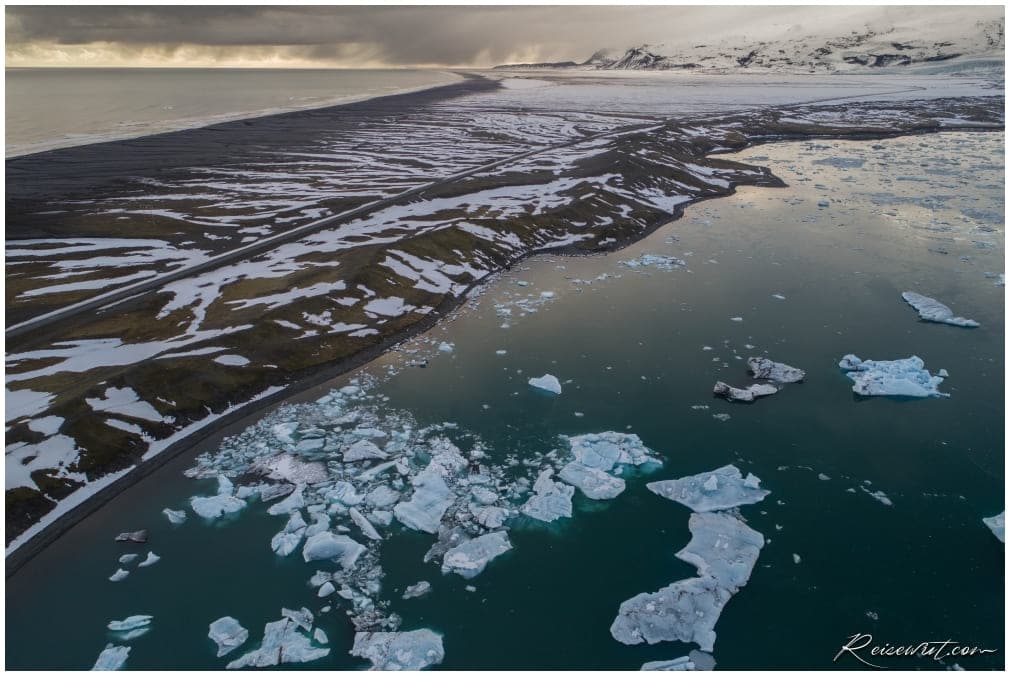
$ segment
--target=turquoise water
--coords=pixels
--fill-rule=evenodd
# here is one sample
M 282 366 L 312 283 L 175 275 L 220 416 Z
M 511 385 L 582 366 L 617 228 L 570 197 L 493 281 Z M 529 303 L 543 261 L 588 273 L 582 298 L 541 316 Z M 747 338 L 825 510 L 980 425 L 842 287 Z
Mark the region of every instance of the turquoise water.
M 346 378 L 374 375 L 390 409 L 408 411 L 420 425 L 451 421 L 485 441 L 492 462 L 512 453 L 528 458 L 558 447 L 556 435 L 614 430 L 634 432 L 665 461 L 650 477 L 629 478 L 626 492 L 601 504 L 576 496 L 574 517 L 546 529 L 517 524 L 508 534 L 515 548 L 470 582 L 421 561 L 433 537 L 398 528 L 382 545 L 383 593 L 406 630 L 427 627 L 444 634 L 445 668 L 637 668 L 645 661 L 676 658 L 695 646 L 676 643 L 624 646 L 608 632 L 621 601 L 695 574 L 673 554 L 688 542 L 688 509 L 649 493 L 644 483 L 710 470 L 730 462 L 757 475 L 772 493 L 764 502 L 740 509 L 745 520 L 768 539 L 748 584 L 730 600 L 716 627 L 715 657 L 720 668 L 857 668 L 854 660 L 831 662 L 849 635 L 863 631 L 892 644 L 948 639 L 999 650 L 992 655 L 954 659 L 965 668 L 1003 666 L 1004 549 L 979 520 L 1003 510 L 1004 292 L 991 275 L 1003 271 L 1003 134 L 943 134 L 872 143 L 832 141 L 758 146 L 739 157 L 771 166 L 791 187 L 783 189 L 744 188 L 732 197 L 695 205 L 680 219 L 618 254 L 586 258 L 537 257 L 505 274 L 452 320 Z M 184 506 L 189 496 L 212 493 L 216 482 L 182 477 L 193 456 L 178 459 L 116 498 L 7 580 L 7 668 L 89 667 L 108 640 L 105 623 L 139 612 L 155 616 L 152 632 L 133 641 L 128 667 L 217 667 L 257 644 L 264 623 L 279 618 L 280 607 L 312 609 L 330 638 L 331 656 L 305 666 L 361 668 L 367 663 L 347 655 L 354 633 L 339 604 L 327 615 L 306 580 L 319 566 L 273 555 L 268 541 L 285 523 L 254 502 L 237 517 L 207 526 L 195 516 L 173 528 L 159 510 Z M 878 360 L 920 355 L 932 372 L 946 367 L 948 400 L 857 399 L 836 363 L 848 352 Z M 806 381 L 748 406 L 716 400 L 709 394 L 715 380 L 748 385 L 744 357 L 759 353 L 807 370 Z M 906 289 L 932 295 L 983 326 L 971 331 L 921 322 L 899 296 Z M 209 621 L 231 614 L 251 631 L 247 646 L 219 661 L 206 634 Z M 106 582 L 120 553 L 151 549 L 164 558 L 119 583 Z M 620 263 L 646 253 L 677 256 L 687 267 L 670 270 L 628 268 Z M 554 400 L 528 390 L 527 377 L 555 373 L 565 388 Z M 150 544 L 133 548 L 111 541 L 117 532 L 149 527 Z M 424 578 L 435 586 L 428 598 L 400 601 L 402 588 Z M 944 667 L 941 663 L 887 657 L 887 667 Z M 522 316 L 515 299 L 534 298 L 538 311 Z M 893 506 L 876 501 L 860 487 L 886 492 Z M 404 365 L 423 353 L 431 360 L 425 370 Z M 455 344 L 451 355 L 434 349 L 443 340 Z M 318 389 L 295 399 L 310 402 L 326 390 Z M 495 304 L 512 306 L 511 318 L 500 316 Z

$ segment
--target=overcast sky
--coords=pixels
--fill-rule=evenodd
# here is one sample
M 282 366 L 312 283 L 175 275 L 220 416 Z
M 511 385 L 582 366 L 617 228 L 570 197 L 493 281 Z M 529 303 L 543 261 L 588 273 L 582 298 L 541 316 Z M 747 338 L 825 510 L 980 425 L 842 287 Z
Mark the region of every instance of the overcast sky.
M 753 39 L 823 31 L 827 26 L 837 35 L 871 24 L 877 26 L 914 16 L 942 22 L 952 9 L 940 7 L 705 7 L 527 6 L 275 7 L 263 6 L 5 7 L 7 66 L 214 66 L 365 67 L 445 66 L 484 67 L 506 62 L 584 60 L 599 48 L 625 48 L 643 43 L 696 44 L 732 35 Z M 1003 6 L 970 9 L 981 19 L 1002 17 Z

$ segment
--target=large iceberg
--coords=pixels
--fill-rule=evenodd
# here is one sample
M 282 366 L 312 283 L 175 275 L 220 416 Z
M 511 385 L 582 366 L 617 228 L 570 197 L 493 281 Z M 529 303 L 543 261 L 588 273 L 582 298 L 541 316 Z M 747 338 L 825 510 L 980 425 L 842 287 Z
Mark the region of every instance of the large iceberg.
M 938 375 L 932 376 L 924 367 L 924 362 L 918 356 L 888 361 L 863 360 L 849 353 L 839 362 L 839 366 L 853 382 L 852 391 L 863 396 L 899 396 L 919 398 L 934 397 L 949 397 L 949 394 L 940 392 L 937 387 L 944 381 L 944 377 Z
M 902 298 L 917 311 L 922 320 L 932 322 L 941 323 L 968 328 L 975 328 L 981 326 L 977 321 L 954 315 L 953 311 L 947 306 L 932 298 L 910 291 L 902 292 Z
M 760 502 L 770 492 L 760 488 L 760 479 L 749 473 L 745 479 L 734 465 L 727 465 L 712 471 L 678 479 L 653 482 L 647 484 L 647 489 L 660 496 L 681 503 L 696 512 L 706 512 L 729 509 L 738 506 Z
M 528 380 L 528 384 L 537 389 L 556 395 L 560 395 L 562 391 L 561 385 L 558 379 L 554 375 L 546 374 L 544 376 L 537 378 L 531 378 Z
M 993 533 L 999 541 L 1005 543 L 1005 511 L 997 515 L 991 517 L 983 518 L 982 521 Z
M 413 478 L 412 483 L 415 489 L 410 501 L 397 504 L 394 508 L 394 514 L 402 523 L 410 528 L 434 534 L 438 531 L 438 526 L 445 512 L 453 502 L 453 495 L 433 461 L 428 467 Z
M 552 480 L 553 470 L 548 467 L 540 473 L 533 487 L 533 494 L 519 510 L 524 514 L 540 521 L 550 522 L 563 517 L 572 517 L 572 498 L 575 490 L 573 486 L 563 484 Z
M 323 531 L 307 539 L 302 551 L 305 562 L 330 559 L 337 561 L 343 568 L 348 569 L 353 567 L 359 557 L 366 549 L 363 545 L 344 535 L 336 535 L 328 531 Z
M 107 644 L 105 648 L 100 654 L 92 670 L 98 670 L 102 671 L 109 670 L 120 670 L 125 664 L 131 648 L 127 646 L 115 646 L 112 644 Z
M 367 659 L 372 662 L 372 669 L 383 671 L 416 671 L 434 664 L 439 664 L 444 658 L 444 650 L 441 636 L 427 629 L 404 632 L 360 632 L 355 634 L 351 655 Z
M 239 647 L 248 639 L 249 633 L 234 617 L 225 616 L 210 623 L 208 637 L 218 645 L 217 657 L 222 657 Z
M 618 615 L 611 627 L 611 635 L 624 644 L 653 643 L 667 641 L 696 642 L 703 651 L 711 651 L 716 637 L 714 627 L 726 603 L 748 580 L 764 543 L 762 535 L 728 513 L 692 514 L 689 524 L 693 539 L 675 556 L 698 567 L 699 576 L 675 582 L 655 592 L 639 594 L 621 604 Z
M 467 579 L 471 579 L 481 573 L 489 562 L 512 548 L 510 541 L 504 531 L 497 531 L 476 537 L 448 550 L 443 557 L 442 573 L 454 572 Z

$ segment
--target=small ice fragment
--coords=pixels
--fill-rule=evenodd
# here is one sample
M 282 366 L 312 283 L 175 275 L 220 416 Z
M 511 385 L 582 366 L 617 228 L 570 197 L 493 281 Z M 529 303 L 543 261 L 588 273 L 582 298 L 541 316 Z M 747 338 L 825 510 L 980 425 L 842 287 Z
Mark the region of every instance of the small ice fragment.
M 313 633 L 313 637 L 316 642 L 322 645 L 328 644 L 328 637 L 322 629 L 317 627 Z
M 355 634 L 354 641 L 350 654 L 367 659 L 372 662 L 372 669 L 382 671 L 416 671 L 434 664 L 439 664 L 444 658 L 444 649 L 442 643 L 442 637 L 427 629 L 404 632 L 359 632 Z
M 496 350 L 496 352 L 495 354 L 499 356 L 503 356 L 507 354 L 507 350 L 501 349 L 500 350 Z
M 910 291 L 902 292 L 902 298 L 917 311 L 921 319 L 931 322 L 947 324 L 967 328 L 975 328 L 981 325 L 976 321 L 956 316 L 949 307 L 932 298 Z
M 770 380 L 777 383 L 793 383 L 802 381 L 805 377 L 805 372 L 800 369 L 762 357 L 750 357 L 747 361 L 749 370 L 754 378 Z
M 372 540 L 382 540 L 381 536 L 371 523 L 355 508 L 353 506 L 347 511 L 352 520 L 366 537 Z
M 1005 543 L 1005 511 L 997 515 L 991 517 L 983 518 L 982 521 L 992 532 L 999 541 Z
M 129 571 L 121 569 L 117 569 L 112 576 L 108 577 L 109 581 L 116 582 L 120 581 L 124 579 L 129 575 Z
M 352 462 L 364 460 L 384 460 L 388 458 L 388 454 L 383 451 L 372 442 L 366 439 L 362 439 L 353 444 L 343 452 L 343 458 L 345 462 Z
M 780 300 L 785 300 L 786 298 L 785 296 L 779 293 L 774 293 L 776 294 L 772 294 L 772 297 L 777 299 Z
M 733 387 L 721 381 L 717 381 L 713 389 L 713 393 L 730 401 L 753 402 L 756 398 L 771 395 L 778 392 L 778 388 L 773 385 L 761 383 L 754 384 L 743 389 Z
M 407 586 L 401 598 L 406 600 L 409 599 L 422 597 L 430 593 L 432 589 L 432 587 L 430 583 L 426 581 L 419 581 L 418 583 Z
M 166 517 L 172 524 L 177 525 L 185 522 L 187 518 L 187 513 L 183 510 L 173 510 L 169 508 L 166 508 L 162 510 Z
M 690 655 L 666 661 L 658 661 L 648 662 L 642 665 L 641 670 L 682 671 L 690 671 L 713 670 L 716 663 L 713 657 L 707 653 L 696 650 L 692 650 L 689 654 Z
M 123 554 L 125 555 L 120 556 L 118 560 L 120 564 L 126 565 L 137 559 L 139 555 L 135 553 Z
M 100 654 L 92 670 L 105 671 L 120 670 L 125 664 L 131 648 L 127 646 L 115 646 L 112 644 L 107 644 L 105 648 Z
M 743 321 L 743 317 L 737 316 L 735 317 L 730 318 L 731 321 L 736 322 L 741 322 Z
M 160 556 L 156 555 L 153 551 L 149 551 L 147 556 L 144 561 L 138 564 L 138 567 L 147 567 L 152 565 L 158 562 L 161 558 Z
M 438 348 L 440 352 L 447 353 L 452 353 L 454 349 L 454 345 L 450 343 L 445 342 L 441 342 Z
M 513 548 L 505 532 L 501 531 L 496 531 L 469 540 L 447 551 L 443 558 L 442 573 L 455 572 L 466 579 L 470 579 L 481 573 L 489 562 Z
M 115 540 L 119 542 L 146 543 L 148 536 L 148 532 L 145 528 L 140 530 L 131 532 L 125 532 L 116 536 Z
M 792 557 L 795 564 L 800 564 L 801 562 L 801 556 L 793 552 Z
M 317 593 L 317 598 L 325 598 L 331 595 L 335 592 L 335 588 L 331 581 L 327 581 L 321 585 Z
M 217 657 L 221 657 L 231 652 L 240 646 L 248 639 L 249 633 L 234 617 L 225 616 L 210 623 L 208 637 L 218 645 Z
M 558 379 L 554 375 L 546 374 L 544 376 L 537 378 L 531 378 L 528 380 L 528 384 L 533 387 L 546 392 L 552 393 L 556 395 L 560 395 L 562 391 L 561 385 Z
M 246 503 L 242 500 L 233 496 L 219 494 L 214 496 L 208 497 L 199 496 L 191 498 L 190 503 L 193 510 L 196 514 L 206 519 L 211 520 L 217 519 L 225 514 L 237 512 L 245 507 Z
M 140 628 L 148 627 L 154 616 L 146 615 L 135 615 L 130 616 L 123 620 L 117 621 L 110 621 L 107 626 L 110 631 L 119 632 L 128 632 Z

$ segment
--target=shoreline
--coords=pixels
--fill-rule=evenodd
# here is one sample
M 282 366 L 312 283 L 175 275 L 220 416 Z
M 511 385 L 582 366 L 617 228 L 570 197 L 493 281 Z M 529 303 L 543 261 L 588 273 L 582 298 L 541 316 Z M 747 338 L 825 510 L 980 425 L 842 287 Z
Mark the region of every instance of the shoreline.
M 216 114 L 198 118 L 181 118 L 163 121 L 165 126 L 130 132 L 104 132 L 73 134 L 81 138 L 71 139 L 65 135 L 57 142 L 28 142 L 5 147 L 5 160 L 21 159 L 44 153 L 108 143 L 137 140 L 152 136 L 203 129 L 214 125 L 252 120 L 284 114 L 315 111 L 397 96 L 414 94 L 433 89 L 455 85 L 466 80 L 467 76 L 460 71 L 445 69 L 429 69 L 433 72 L 454 76 L 454 81 L 405 88 L 378 94 L 353 95 L 295 107 L 278 107 Z M 342 71 L 348 69 L 275 69 L 279 71 Z M 428 69 L 401 69 L 410 73 Z M 31 68 L 21 68 L 15 70 L 46 70 Z M 162 70 L 141 68 L 125 70 Z M 117 70 L 113 69 L 91 69 L 96 70 Z
M 402 342 L 431 329 L 468 300 L 476 289 L 495 283 L 499 270 L 468 286 L 459 296 L 448 297 L 431 312 L 413 324 L 387 336 L 380 342 L 310 374 L 296 374 L 278 390 L 265 390 L 255 398 L 238 404 L 219 417 L 159 451 L 152 457 L 133 467 L 58 516 L 25 541 L 6 553 L 6 577 L 10 577 L 29 561 L 75 525 L 95 512 L 125 489 L 152 474 L 171 460 L 197 449 L 211 438 L 268 408 L 273 407 L 326 382 L 367 364 Z M 1003 131 L 1004 125 L 966 125 L 922 129 L 896 130 L 887 132 L 859 130 L 843 134 L 812 133 L 756 135 L 747 138 L 741 147 L 722 150 L 708 155 L 733 153 L 768 143 L 822 139 L 872 140 L 948 132 Z M 621 238 L 591 253 L 571 245 L 526 251 L 511 263 L 517 264 L 533 256 L 546 253 L 555 255 L 580 256 L 616 252 L 646 237 L 662 227 L 680 219 L 688 206 L 707 200 L 734 194 L 739 183 L 730 182 L 727 187 L 714 194 L 694 198 L 675 206 L 672 214 L 657 220 L 632 237 Z M 786 187 L 780 178 L 770 175 L 779 185 L 770 184 L 765 187 Z M 25 532 L 42 524 L 44 517 Z

